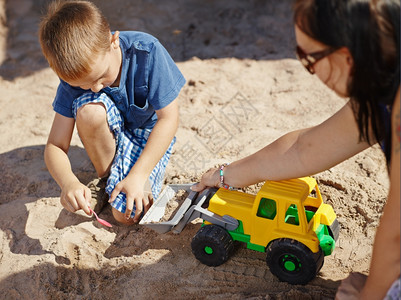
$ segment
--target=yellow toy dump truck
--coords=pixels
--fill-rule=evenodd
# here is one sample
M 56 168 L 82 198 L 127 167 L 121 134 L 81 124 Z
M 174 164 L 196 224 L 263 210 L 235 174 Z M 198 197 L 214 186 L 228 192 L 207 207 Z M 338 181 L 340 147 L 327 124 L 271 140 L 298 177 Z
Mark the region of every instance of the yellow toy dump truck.
M 217 266 L 227 261 L 234 249 L 234 240 L 246 243 L 248 248 L 254 250 L 266 253 L 266 261 L 271 272 L 281 280 L 294 284 L 305 284 L 314 278 L 323 265 L 324 257 L 332 253 L 339 235 L 339 224 L 333 209 L 329 204 L 324 204 L 315 179 L 309 177 L 280 181 L 266 181 L 256 196 L 242 192 L 220 189 L 209 189 L 204 191 L 199 195 L 192 191 L 172 219 L 167 222 L 158 222 L 155 218 L 155 210 L 166 204 L 156 201 L 140 223 L 161 233 L 171 231 L 177 233 L 181 232 L 187 223 L 201 217 L 204 221 L 202 226 L 191 242 L 192 252 L 199 261 L 209 266 Z M 189 190 L 189 186 L 170 186 L 170 197 L 163 193 L 160 198 L 166 203 L 175 190 L 185 188 Z

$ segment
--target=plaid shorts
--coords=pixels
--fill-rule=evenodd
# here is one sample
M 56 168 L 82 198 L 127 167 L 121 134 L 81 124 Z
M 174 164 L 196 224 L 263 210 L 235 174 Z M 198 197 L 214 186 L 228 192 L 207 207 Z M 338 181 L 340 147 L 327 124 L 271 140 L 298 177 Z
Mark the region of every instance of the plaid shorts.
M 106 192 L 110 195 L 117 184 L 125 178 L 139 157 L 146 144 L 151 131 L 150 129 L 140 129 L 130 130 L 124 128 L 124 121 L 118 109 L 110 98 L 104 93 L 90 93 L 86 93 L 74 100 L 73 107 L 74 119 L 78 109 L 83 106 L 90 103 L 101 103 L 105 106 L 108 124 L 110 129 L 113 133 L 116 141 L 116 153 L 111 168 L 109 177 L 107 181 Z M 174 137 L 169 147 L 164 155 L 156 165 L 152 171 L 149 178 L 152 194 L 155 200 L 157 198 L 161 190 L 165 172 L 176 138 Z M 126 195 L 121 192 L 111 204 L 117 210 L 124 213 L 126 208 Z M 131 216 L 135 217 L 135 204 Z

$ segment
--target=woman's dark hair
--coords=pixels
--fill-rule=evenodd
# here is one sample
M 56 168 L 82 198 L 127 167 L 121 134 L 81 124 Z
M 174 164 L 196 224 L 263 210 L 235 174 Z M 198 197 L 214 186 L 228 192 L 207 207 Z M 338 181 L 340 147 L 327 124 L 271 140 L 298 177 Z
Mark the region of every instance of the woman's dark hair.
M 387 160 L 390 161 L 391 145 L 391 130 L 386 125 L 381 106 L 392 106 L 395 96 L 400 85 L 400 0 L 296 0 L 294 6 L 294 22 L 303 32 L 312 38 L 330 47 L 336 48 L 347 47 L 353 58 L 352 78 L 348 85 L 348 92 L 360 133 L 360 139 L 372 144 L 369 136 L 371 128 L 375 140 L 385 144 L 385 152 Z

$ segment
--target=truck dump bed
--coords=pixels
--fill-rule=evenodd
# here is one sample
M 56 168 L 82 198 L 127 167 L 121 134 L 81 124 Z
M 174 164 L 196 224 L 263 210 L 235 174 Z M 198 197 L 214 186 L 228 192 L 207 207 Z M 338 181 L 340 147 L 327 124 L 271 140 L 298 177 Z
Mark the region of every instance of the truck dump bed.
M 216 192 L 215 188 L 206 189 L 200 193 L 190 191 L 190 186 L 193 184 L 179 185 L 172 185 L 167 186 L 160 195 L 158 199 L 154 202 L 152 206 L 143 217 L 139 224 L 150 228 L 159 233 L 166 233 L 170 231 L 174 233 L 180 233 L 184 228 L 186 224 L 198 218 L 200 218 L 218 225 L 229 230 L 234 230 L 238 225 L 238 221 L 235 219 L 225 214 L 221 216 L 209 211 L 207 208 L 209 200 Z M 161 221 L 165 211 L 166 205 L 174 196 L 179 190 L 186 190 L 189 194 L 177 211 L 171 218 L 169 221 Z

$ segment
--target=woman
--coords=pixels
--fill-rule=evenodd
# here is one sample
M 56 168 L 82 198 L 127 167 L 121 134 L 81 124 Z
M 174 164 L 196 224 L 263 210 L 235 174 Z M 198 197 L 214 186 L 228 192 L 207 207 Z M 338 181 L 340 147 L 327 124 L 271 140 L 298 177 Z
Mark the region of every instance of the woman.
M 206 186 L 242 187 L 266 180 L 279 180 L 306 176 L 326 170 L 379 142 L 386 156 L 390 180 L 390 188 L 387 200 L 375 238 L 369 275 L 367 279 L 359 274 L 353 274 L 341 284 L 336 297 L 340 299 L 383 299 L 394 283 L 393 290 L 399 282 L 400 270 L 400 72 L 400 0 L 295 0 L 294 17 L 297 46 L 297 56 L 308 71 L 316 76 L 340 96 L 349 98 L 348 103 L 334 115 L 321 124 L 311 128 L 298 130 L 287 134 L 255 153 L 233 163 L 209 170 L 203 175 L 200 183 L 192 188 L 197 191 L 203 190 Z

